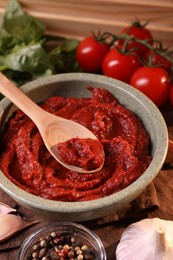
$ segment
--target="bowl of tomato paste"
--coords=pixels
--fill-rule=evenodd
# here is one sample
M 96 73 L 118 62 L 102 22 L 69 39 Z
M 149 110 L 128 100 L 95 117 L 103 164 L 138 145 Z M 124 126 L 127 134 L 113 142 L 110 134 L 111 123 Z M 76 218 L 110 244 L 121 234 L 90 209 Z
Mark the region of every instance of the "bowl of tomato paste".
M 42 78 L 23 85 L 21 89 L 35 102 L 48 112 L 64 118 L 72 120 L 83 125 L 95 134 L 103 146 L 105 155 L 105 161 L 101 171 L 90 173 L 80 173 L 66 169 L 53 158 L 46 148 L 35 124 L 21 111 L 17 108 L 5 97 L 0 103 L 1 112 L 0 125 L 1 132 L 0 143 L 0 187 L 19 203 L 34 211 L 57 220 L 78 221 L 95 219 L 113 213 L 122 208 L 136 198 L 156 176 L 159 172 L 166 157 L 168 146 L 168 134 L 165 122 L 158 108 L 143 94 L 134 88 L 120 81 L 100 75 L 84 73 L 67 73 Z M 82 151 L 77 146 L 75 151 L 80 158 Z

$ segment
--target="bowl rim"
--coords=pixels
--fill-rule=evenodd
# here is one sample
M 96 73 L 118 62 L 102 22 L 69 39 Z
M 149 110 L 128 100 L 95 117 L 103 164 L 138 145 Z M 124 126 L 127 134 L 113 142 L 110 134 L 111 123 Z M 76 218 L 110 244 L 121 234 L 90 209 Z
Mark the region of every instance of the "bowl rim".
M 135 98 L 142 100 L 145 104 L 145 108 L 149 111 L 152 109 L 153 118 L 155 118 L 155 121 L 160 121 L 160 127 L 156 127 L 155 130 L 157 134 L 156 154 L 152 160 L 150 164 L 144 173 L 135 181 L 125 188 L 117 192 L 102 198 L 86 201 L 78 202 L 80 201 L 70 202 L 55 201 L 36 196 L 25 191 L 20 188 L 13 183 L 0 171 L 0 180 L 1 178 L 0 186 L 5 192 L 14 198 L 14 195 L 16 199 L 29 206 L 37 208 L 41 210 L 57 211 L 63 213 L 71 213 L 86 212 L 87 209 L 93 210 L 97 209 L 98 210 L 105 206 L 107 207 L 115 203 L 118 204 L 125 200 L 128 204 L 127 194 L 130 194 L 136 198 L 136 194 L 139 195 L 146 187 L 153 180 L 160 170 L 163 164 L 167 154 L 168 146 L 168 132 L 166 124 L 161 113 L 154 103 L 146 96 L 142 93 L 133 87 L 121 81 L 101 75 L 86 73 L 78 73 L 66 73 L 55 75 L 49 76 L 32 81 L 22 86 L 21 90 L 28 92 L 32 86 L 33 88 L 38 86 L 42 86 L 46 84 L 50 84 L 55 83 L 61 81 L 83 81 L 88 80 L 88 78 L 92 81 L 96 81 L 104 84 L 104 82 L 108 83 L 122 89 L 126 92 L 130 92 Z M 6 105 L 9 102 L 7 98 L 5 98 L 0 102 L 0 106 Z

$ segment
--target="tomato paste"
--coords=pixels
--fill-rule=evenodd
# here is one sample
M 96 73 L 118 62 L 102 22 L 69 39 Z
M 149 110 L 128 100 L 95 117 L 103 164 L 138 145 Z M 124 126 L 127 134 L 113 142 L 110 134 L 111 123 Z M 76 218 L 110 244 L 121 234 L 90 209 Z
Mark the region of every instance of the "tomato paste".
M 86 138 L 81 138 L 77 137 L 66 141 L 66 142 L 59 143 L 57 146 L 58 152 L 62 160 L 67 164 L 75 166 L 80 167 L 83 169 L 89 170 L 93 170 L 99 168 L 103 165 L 104 159 L 104 153 L 102 153 L 102 146 L 100 142 L 96 139 Z
M 150 153 L 151 149 L 150 144 L 150 139 L 141 120 L 131 111 L 121 105 L 117 99 L 109 91 L 99 88 L 86 87 L 92 94 L 90 98 L 67 98 L 59 96 L 53 96 L 49 98 L 41 105 L 43 109 L 54 114 L 74 121 L 83 125 L 93 132 L 100 141 L 103 146 L 105 154 L 105 162 L 103 168 L 98 172 L 87 174 L 79 173 L 66 169 L 55 160 L 48 151 L 45 146 L 35 124 L 20 110 L 16 110 L 9 120 L 1 138 L 0 165 L 0 169 L 11 181 L 24 190 L 28 192 L 48 199 L 62 201 L 84 201 L 91 200 L 107 196 L 124 188 L 137 179 L 146 169 L 152 159 Z

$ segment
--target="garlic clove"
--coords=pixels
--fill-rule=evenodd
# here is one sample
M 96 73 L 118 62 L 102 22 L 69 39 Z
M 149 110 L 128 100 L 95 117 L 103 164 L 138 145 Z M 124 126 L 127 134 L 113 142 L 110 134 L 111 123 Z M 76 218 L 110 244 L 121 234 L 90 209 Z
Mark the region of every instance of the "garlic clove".
M 116 252 L 116 260 L 134 260 L 138 259 L 143 260 L 169 260 L 173 259 L 173 222 L 164 220 L 157 218 L 151 219 L 145 219 L 135 223 L 129 225 L 123 233 L 120 241 L 117 247 Z
M 29 222 L 23 220 L 19 217 L 15 215 L 9 214 L 6 215 L 1 215 L 0 218 L 0 243 L 6 240 L 12 236 L 20 231 L 37 223 L 39 221 Z
M 165 231 L 166 229 L 165 236 L 165 252 L 163 256 L 163 260 L 172 260 L 173 258 L 173 222 L 171 221 L 164 221 L 163 219 L 163 221 L 165 224 Z
M 173 249 L 171 249 L 166 252 L 165 253 L 163 256 L 163 260 L 172 260 L 173 258 Z
M 5 204 L 1 202 L 0 203 L 0 216 L 3 215 L 13 212 L 16 212 L 16 209 L 12 208 L 6 204 Z

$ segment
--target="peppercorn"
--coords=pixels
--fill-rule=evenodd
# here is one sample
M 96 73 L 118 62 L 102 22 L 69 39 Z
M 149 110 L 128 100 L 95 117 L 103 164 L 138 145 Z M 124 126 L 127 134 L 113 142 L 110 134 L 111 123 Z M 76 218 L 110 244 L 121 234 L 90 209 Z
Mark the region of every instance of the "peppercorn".
M 79 248 L 76 252 L 77 255 L 81 255 L 82 254 L 82 250 Z
M 81 254 L 77 256 L 77 260 L 83 260 L 83 255 Z
M 74 256 L 75 255 L 73 250 L 69 250 L 68 255 L 69 258 L 73 258 Z
M 41 249 L 39 253 L 40 258 L 41 257 L 45 256 L 47 252 L 47 247 L 46 249 L 45 247 Z
M 59 260 L 61 258 L 59 256 L 54 249 L 53 247 L 49 252 L 50 259 L 53 260 L 51 259 L 55 260 Z
M 57 236 L 56 232 L 52 232 L 50 235 L 51 237 L 56 238 Z
M 46 236 L 46 241 L 48 241 L 48 242 L 52 240 L 52 238 L 51 234 Z
M 84 245 L 81 247 L 82 251 L 86 251 L 88 249 L 87 245 Z
M 40 241 L 40 245 L 41 247 L 45 247 L 46 246 L 46 242 L 48 242 L 44 239 Z
M 32 246 L 32 252 L 28 254 L 27 260 L 67 260 L 65 259 L 74 260 L 96 260 L 97 258 L 95 249 L 83 243 L 83 241 L 79 239 L 76 239 L 75 236 L 70 235 L 72 234 L 66 233 L 60 234 L 55 232 L 52 232 L 52 233 L 48 235 L 44 238 L 45 237 L 41 237 L 39 241 Z
M 83 255 L 85 260 L 96 260 L 97 258 L 95 250 L 92 248 L 87 249 L 86 252 L 85 250 Z
M 33 249 L 34 251 L 38 249 L 38 244 L 34 244 L 33 247 Z
M 52 241 L 56 244 L 58 244 L 58 243 L 60 239 L 58 238 L 56 238 Z
M 37 258 L 39 254 L 37 253 L 39 252 L 33 252 L 32 255 L 33 258 Z
M 79 246 L 77 247 L 82 247 L 83 246 L 83 242 L 79 240 L 76 240 L 74 243 L 76 247 Z

